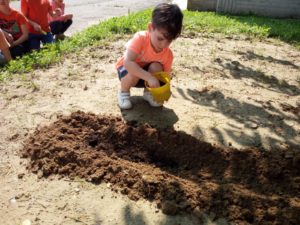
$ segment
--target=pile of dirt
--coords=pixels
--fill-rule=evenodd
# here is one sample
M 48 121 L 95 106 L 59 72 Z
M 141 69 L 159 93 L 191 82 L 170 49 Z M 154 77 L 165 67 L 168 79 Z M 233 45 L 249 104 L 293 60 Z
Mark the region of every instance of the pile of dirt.
M 259 224 L 300 224 L 300 153 L 294 148 L 284 152 L 279 150 L 266 152 L 258 149 L 249 149 L 241 150 L 230 148 L 223 148 L 202 142 L 183 132 L 179 132 L 172 129 L 157 129 L 145 124 L 139 124 L 135 122 L 126 122 L 121 118 L 110 116 L 98 116 L 94 114 L 81 112 L 76 112 L 68 116 L 62 116 L 53 124 L 35 131 L 25 144 L 22 154 L 23 157 L 30 158 L 28 168 L 41 177 L 47 177 L 54 174 L 72 178 L 79 177 L 97 184 L 101 182 L 110 183 L 111 188 L 126 195 L 131 199 L 136 200 L 142 198 L 156 202 L 165 214 L 192 213 L 199 217 L 205 213 L 212 212 L 218 215 L 238 224 L 252 223 Z

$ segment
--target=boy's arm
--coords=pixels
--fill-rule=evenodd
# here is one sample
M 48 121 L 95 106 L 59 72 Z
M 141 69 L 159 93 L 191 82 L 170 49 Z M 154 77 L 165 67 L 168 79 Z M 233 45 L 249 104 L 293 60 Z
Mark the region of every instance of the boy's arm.
M 42 30 L 41 26 L 37 23 L 27 18 L 30 24 L 31 24 L 35 31 L 40 32 L 42 32 Z
M 153 76 L 147 71 L 146 71 L 139 66 L 135 61 L 138 55 L 134 52 L 128 49 L 127 50 L 125 55 L 124 64 L 124 65 L 128 72 L 129 73 L 144 80 L 148 82 L 149 87 L 155 88 L 160 86 L 158 79 Z
M 37 23 L 33 21 L 28 18 L 28 8 L 27 1 L 25 0 L 21 0 L 21 11 L 25 17 L 26 17 L 28 21 L 34 29 L 36 31 L 40 32 L 42 31 L 41 26 Z
M 56 9 L 52 11 L 53 10 L 49 11 L 50 16 L 54 18 L 56 18 L 62 15 L 62 12 L 60 8 L 56 8 Z
M 13 36 L 9 33 L 3 30 L 2 31 L 7 41 L 11 44 L 13 43 Z
M 21 26 L 22 34 L 18 39 L 11 44 L 12 47 L 18 45 L 22 43 L 28 39 L 28 30 L 26 24 L 22 24 Z
M 10 46 L 10 44 L 8 43 L 2 30 L 0 28 L 0 49 L 6 60 L 8 61 L 12 60 L 12 59 L 9 48 Z
M 67 14 L 62 16 L 64 21 L 71 20 L 72 20 L 73 16 L 73 14 Z

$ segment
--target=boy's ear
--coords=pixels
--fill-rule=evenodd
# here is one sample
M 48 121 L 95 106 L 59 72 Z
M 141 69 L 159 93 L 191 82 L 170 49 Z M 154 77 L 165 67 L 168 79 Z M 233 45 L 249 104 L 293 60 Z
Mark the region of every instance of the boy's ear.
M 148 31 L 152 31 L 153 29 L 153 25 L 150 21 L 148 24 Z

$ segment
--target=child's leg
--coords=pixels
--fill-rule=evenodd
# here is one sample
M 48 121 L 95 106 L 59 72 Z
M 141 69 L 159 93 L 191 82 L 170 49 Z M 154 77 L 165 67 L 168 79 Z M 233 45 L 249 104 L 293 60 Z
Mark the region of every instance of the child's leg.
M 121 85 L 121 91 L 124 92 L 129 92 L 131 87 L 133 87 L 137 84 L 140 79 L 141 78 L 132 75 L 128 73 L 128 72 L 124 66 L 120 66 L 122 67 L 118 68 L 118 74 Z
M 12 57 L 15 59 L 16 57 L 20 57 L 26 53 L 27 51 L 26 46 L 22 44 L 15 46 L 10 48 L 10 52 Z
M 72 20 L 68 20 L 62 23 L 61 35 L 62 34 L 71 26 L 72 22 Z
M 163 105 L 162 103 L 156 102 L 153 98 L 152 94 L 145 88 L 144 90 L 144 94 L 143 96 L 144 100 L 146 100 L 151 106 L 155 107 L 159 107 Z M 154 62 L 150 64 L 148 68 L 148 73 L 149 71 L 152 75 L 154 73 L 163 71 L 163 65 L 158 62 Z
M 154 62 L 150 64 L 148 68 L 148 72 L 150 72 L 152 74 L 156 72 L 160 72 L 163 71 L 163 67 L 161 63 L 158 62 Z
M 140 79 L 140 78 L 137 77 L 130 74 L 127 74 L 125 77 L 121 78 L 121 91 L 125 92 L 129 92 L 131 87 L 133 87 L 137 84 Z
M 42 35 L 42 36 L 41 40 L 43 44 L 49 44 L 54 42 L 53 36 L 51 32 L 49 32 L 45 35 Z
M 54 21 L 49 24 L 51 29 L 52 34 L 57 35 L 57 34 L 61 34 L 62 27 L 63 25 L 62 26 L 62 21 Z
M 118 104 L 121 109 L 128 109 L 132 108 L 132 104 L 130 100 L 130 88 L 135 86 L 139 80 L 139 78 L 128 74 L 128 72 L 123 65 L 122 67 L 118 68 L 118 74 L 120 81 L 121 86 L 121 90 L 118 93 Z
M 3 30 L 0 30 L 0 49 L 6 61 L 10 61 L 12 58 L 9 50 L 9 46 L 10 46 L 4 35 L 5 34 L 1 31 Z
M 37 34 L 35 34 L 29 33 L 28 41 L 28 45 L 29 51 L 34 50 L 39 50 L 40 48 L 41 35 Z

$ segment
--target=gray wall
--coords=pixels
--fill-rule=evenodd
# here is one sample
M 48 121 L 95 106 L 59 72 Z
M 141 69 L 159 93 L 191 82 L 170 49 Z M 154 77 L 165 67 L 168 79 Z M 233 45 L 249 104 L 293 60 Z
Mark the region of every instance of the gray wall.
M 249 13 L 263 16 L 281 18 L 300 18 L 300 0 L 188 0 L 188 10 L 211 11 L 222 12 L 234 14 L 249 14 Z
M 216 11 L 217 1 L 218 0 L 188 0 L 187 7 L 188 10 L 192 10 L 205 11 Z

